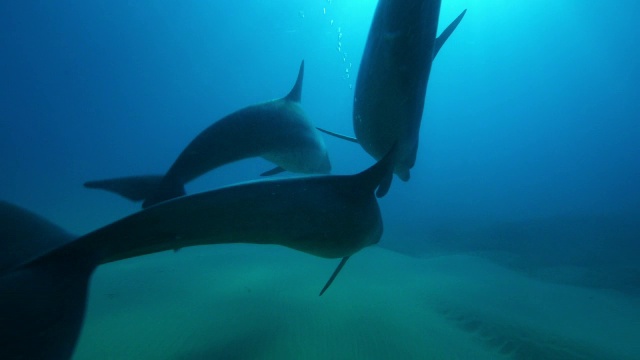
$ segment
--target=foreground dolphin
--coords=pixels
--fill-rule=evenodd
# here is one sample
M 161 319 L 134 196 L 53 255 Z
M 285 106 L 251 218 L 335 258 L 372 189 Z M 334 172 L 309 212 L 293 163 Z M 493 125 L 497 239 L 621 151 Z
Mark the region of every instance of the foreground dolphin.
M 68 359 L 72 354 L 83 322 L 89 278 L 96 267 L 102 264 L 136 256 L 197 245 L 231 243 L 277 244 L 325 258 L 343 258 L 340 268 L 349 256 L 363 248 L 378 242 L 383 231 L 380 211 L 374 191 L 381 197 L 387 192 L 392 174 L 392 158 L 391 154 L 364 172 L 349 176 L 322 176 L 252 182 L 170 200 L 136 213 L 81 237 L 76 238 L 38 216 L 0 201 L 0 242 L 2 253 L 0 268 L 0 359 Z
M 440 36 L 436 38 L 441 0 L 379 0 L 371 26 L 360 66 L 356 83 L 353 112 L 353 122 L 356 139 L 349 139 L 360 144 L 364 149 L 377 160 L 386 154 L 393 144 L 397 144 L 397 157 L 394 171 L 402 180 L 407 181 L 410 176 L 410 169 L 414 166 L 418 147 L 419 133 L 427 85 L 433 59 L 463 18 L 466 9 L 446 28 Z M 348 137 L 320 129 L 325 132 L 344 139 Z
M 283 171 L 311 174 L 326 174 L 330 172 L 331 166 L 323 139 L 308 118 L 300 104 L 304 69 L 304 60 L 300 66 L 297 81 L 288 95 L 283 98 L 262 103 L 244 108 L 229 115 L 214 123 L 198 135 L 182 152 L 164 176 L 137 176 L 87 182 L 85 186 L 91 188 L 98 188 L 114 192 L 131 200 L 136 201 L 144 200 L 144 208 L 169 199 L 184 195 L 184 185 L 209 171 L 229 163 L 252 157 L 261 157 L 276 164 L 276 168 L 262 175 L 270 175 Z

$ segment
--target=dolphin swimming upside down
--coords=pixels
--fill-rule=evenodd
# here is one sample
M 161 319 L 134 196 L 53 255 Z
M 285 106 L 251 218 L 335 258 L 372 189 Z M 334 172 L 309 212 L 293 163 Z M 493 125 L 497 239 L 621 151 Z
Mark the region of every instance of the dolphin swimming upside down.
M 250 182 L 166 201 L 133 214 L 81 237 L 75 237 L 44 219 L 16 206 L 0 201 L 0 359 L 67 359 L 71 357 L 83 322 L 90 276 L 98 265 L 147 254 L 197 245 L 232 243 L 277 244 L 325 258 L 344 258 L 338 269 L 331 278 L 330 283 L 349 256 L 379 241 L 383 231 L 380 211 L 375 193 L 381 197 L 388 191 L 392 174 L 392 156 L 387 156 L 364 172 L 348 176 L 319 176 Z

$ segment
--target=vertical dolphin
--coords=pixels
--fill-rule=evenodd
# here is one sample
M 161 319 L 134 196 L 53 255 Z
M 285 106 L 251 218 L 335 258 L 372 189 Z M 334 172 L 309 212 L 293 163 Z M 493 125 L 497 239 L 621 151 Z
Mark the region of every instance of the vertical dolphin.
M 407 181 L 410 176 L 410 169 L 414 166 L 418 147 L 420 127 L 427 85 L 433 60 L 442 46 L 463 18 L 466 9 L 447 27 L 439 37 L 436 36 L 441 0 L 379 0 L 371 26 L 357 77 L 353 110 L 353 122 L 356 139 L 350 139 L 344 136 L 320 129 L 326 133 L 359 143 L 374 158 L 381 159 L 394 144 L 398 145 L 394 171 L 402 180 Z
M 361 146 L 376 159 L 382 158 L 395 142 L 398 145 L 394 171 L 404 182 L 410 178 L 409 170 L 414 166 L 417 152 L 419 132 L 428 80 L 433 59 L 443 44 L 461 20 L 465 13 L 461 13 L 440 37 L 436 37 L 441 0 L 380 0 L 377 6 L 366 44 L 356 83 L 353 116 L 354 131 Z
M 144 200 L 143 208 L 185 194 L 184 185 L 207 172 L 229 163 L 252 157 L 261 157 L 276 164 L 276 168 L 262 175 L 270 175 L 283 171 L 312 174 L 325 174 L 330 172 L 331 166 L 323 139 L 308 118 L 300 104 L 305 62 L 302 61 L 296 82 L 288 95 L 282 98 L 246 107 L 224 117 L 203 130 L 181 153 L 164 176 L 136 176 L 86 182 L 85 187 L 109 190 L 134 201 Z
M 394 172 L 405 182 L 410 176 L 409 171 L 415 164 L 419 138 L 419 132 L 428 80 L 433 59 L 443 44 L 464 16 L 464 10 L 440 37 L 436 37 L 441 0 L 380 0 L 377 6 L 366 44 L 356 83 L 353 113 L 354 131 L 361 146 L 376 159 L 382 158 L 395 142 L 398 146 Z
M 96 267 L 105 263 L 156 252 L 206 244 L 235 243 L 277 244 L 325 258 L 347 258 L 367 246 L 377 243 L 382 235 L 382 221 L 375 191 L 381 196 L 386 192 L 392 173 L 392 157 L 388 156 L 360 174 L 345 176 L 321 176 L 253 182 L 231 186 L 203 193 L 176 198 L 145 209 L 83 236 L 76 238 L 38 216 L 0 200 L 0 260 L 0 359 L 70 359 L 83 323 L 89 278 Z

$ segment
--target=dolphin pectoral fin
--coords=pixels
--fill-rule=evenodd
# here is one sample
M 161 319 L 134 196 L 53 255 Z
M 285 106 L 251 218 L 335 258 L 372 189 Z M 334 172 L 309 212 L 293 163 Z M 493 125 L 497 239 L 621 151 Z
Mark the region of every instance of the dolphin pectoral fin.
M 289 93 L 284 99 L 294 102 L 301 102 L 301 95 L 304 73 L 304 60 L 302 60 L 299 70 L 298 76 L 296 82 L 293 87 Z
M 359 143 L 359 141 L 355 138 L 344 135 L 330 131 L 324 129 L 319 127 L 316 127 L 316 129 L 322 132 L 335 137 L 351 142 L 355 143 Z
M 436 39 L 434 46 L 433 55 L 434 59 L 437 54 L 443 45 L 459 24 L 466 13 L 466 8 L 453 22 L 449 24 L 449 25 Z
M 155 193 L 159 186 L 163 177 L 159 175 L 150 175 L 148 176 L 136 176 L 116 178 L 96 181 L 89 181 L 84 183 L 84 187 L 92 189 L 102 189 L 119 195 L 132 201 L 136 202 L 148 199 Z
M 376 196 L 377 198 L 381 198 L 385 196 L 389 190 L 393 177 L 393 172 L 389 172 L 384 176 L 380 182 L 380 183 L 376 192 Z
M 279 166 L 264 172 L 259 175 L 263 177 L 269 176 L 272 176 L 283 172 L 286 171 L 285 169 Z
M 329 287 L 335 279 L 338 274 L 344 266 L 349 258 L 351 256 L 348 256 L 343 258 L 337 267 L 334 271 L 330 278 L 325 285 L 321 291 L 319 295 L 320 296 L 324 295 L 323 294 Z

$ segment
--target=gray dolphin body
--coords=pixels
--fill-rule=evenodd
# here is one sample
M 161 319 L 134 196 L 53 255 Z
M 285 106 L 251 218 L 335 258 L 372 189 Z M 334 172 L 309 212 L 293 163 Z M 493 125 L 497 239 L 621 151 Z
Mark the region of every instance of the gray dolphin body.
M 330 172 L 331 167 L 324 141 L 305 113 L 300 103 L 304 70 L 304 63 L 302 61 L 296 83 L 288 95 L 283 98 L 262 103 L 244 108 L 222 118 L 200 133 L 182 152 L 164 176 L 137 176 L 87 182 L 85 186 L 91 188 L 98 188 L 114 192 L 134 201 L 144 200 L 143 208 L 184 194 L 184 184 L 214 169 L 229 163 L 252 157 L 261 157 L 276 164 L 277 168 L 264 174 L 271 174 L 283 171 L 311 174 L 325 174 Z
M 389 150 L 393 144 L 397 144 L 397 155 L 394 172 L 406 182 L 410 176 L 409 170 L 415 165 L 419 139 L 419 133 L 427 85 L 433 59 L 464 16 L 466 9 L 454 20 L 440 36 L 436 38 L 441 0 L 380 0 L 375 11 L 358 74 L 354 98 L 353 119 L 354 130 L 357 140 L 365 150 L 376 159 L 382 158 Z
M 105 263 L 156 252 L 204 244 L 237 243 L 276 244 L 325 258 L 347 258 L 361 249 L 378 242 L 383 232 L 381 215 L 374 191 L 378 187 L 378 196 L 384 195 L 383 186 L 392 175 L 392 157 L 387 157 L 362 173 L 350 176 L 324 176 L 252 182 L 170 200 L 136 213 L 81 237 L 76 238 L 38 216 L 0 201 L 0 247 L 3 251 L 0 266 L 0 359 L 67 359 L 71 357 L 83 322 L 89 278 L 97 266 Z

